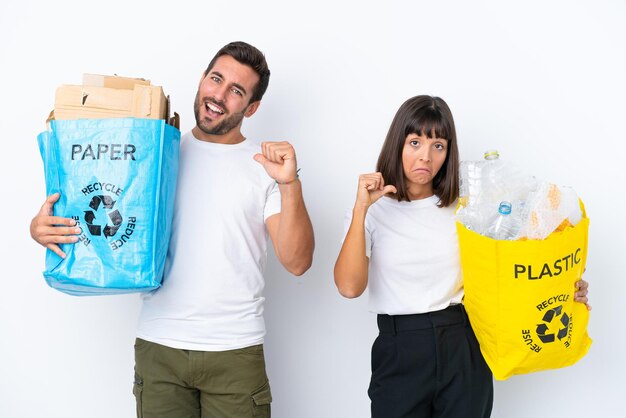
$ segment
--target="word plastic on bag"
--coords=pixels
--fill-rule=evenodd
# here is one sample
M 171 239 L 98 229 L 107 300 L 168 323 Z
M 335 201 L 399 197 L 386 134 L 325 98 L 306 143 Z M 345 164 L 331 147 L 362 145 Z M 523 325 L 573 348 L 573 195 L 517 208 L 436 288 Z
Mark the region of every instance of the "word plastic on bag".
M 535 268 L 535 271 L 541 271 L 538 276 L 533 276 L 533 265 L 521 264 L 514 264 L 514 276 L 516 280 L 521 276 L 529 280 L 535 280 L 542 279 L 546 276 L 551 277 L 559 276 L 562 272 L 566 272 L 581 262 L 580 253 L 582 248 L 577 248 L 575 252 L 564 257 L 556 259 L 552 264 L 548 263 L 544 263 L 540 268 Z

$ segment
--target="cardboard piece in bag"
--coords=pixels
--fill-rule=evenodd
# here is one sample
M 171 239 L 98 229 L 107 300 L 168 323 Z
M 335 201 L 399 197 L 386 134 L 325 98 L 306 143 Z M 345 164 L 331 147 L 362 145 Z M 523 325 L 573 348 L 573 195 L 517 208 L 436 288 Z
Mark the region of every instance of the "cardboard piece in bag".
M 150 80 L 146 80 L 142 78 L 134 78 L 124 77 L 113 75 L 115 76 L 91 74 L 83 74 L 83 85 L 85 86 L 104 87 L 118 89 L 127 89 L 132 90 L 136 84 L 145 85 L 149 85 L 151 84 Z
M 108 118 L 129 117 L 169 120 L 169 105 L 168 100 L 160 86 L 151 86 L 149 80 L 112 76 L 84 74 L 84 85 L 62 85 L 56 90 L 54 115 L 56 119 Z
M 162 91 L 161 87 L 151 86 L 135 85 L 132 90 L 101 87 L 73 85 L 62 85 L 56 90 L 55 105 L 55 114 L 57 119 L 105 118 L 124 117 L 130 117 L 156 119 L 166 119 L 167 113 L 167 99 Z

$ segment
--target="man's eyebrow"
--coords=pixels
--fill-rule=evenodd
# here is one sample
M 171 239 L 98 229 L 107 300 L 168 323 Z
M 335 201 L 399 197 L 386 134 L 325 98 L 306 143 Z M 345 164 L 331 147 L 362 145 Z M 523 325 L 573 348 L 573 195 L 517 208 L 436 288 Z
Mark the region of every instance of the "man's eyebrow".
M 245 88 L 239 84 L 237 83 L 232 83 L 233 86 L 242 91 L 244 95 L 247 95 L 247 92 Z M 222 79 L 224 79 L 223 75 L 220 72 L 216 71 L 211 71 L 211 75 L 215 75 Z
M 232 83 L 233 86 L 242 91 L 244 95 L 247 95 L 247 92 L 244 87 L 237 83 Z

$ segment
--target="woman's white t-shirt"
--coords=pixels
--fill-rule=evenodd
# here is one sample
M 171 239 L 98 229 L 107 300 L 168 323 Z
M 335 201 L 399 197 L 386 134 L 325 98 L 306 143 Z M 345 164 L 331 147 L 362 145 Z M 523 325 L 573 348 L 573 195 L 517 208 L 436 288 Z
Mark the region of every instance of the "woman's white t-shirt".
M 439 197 L 433 196 L 425 199 L 408 202 L 385 197 L 381 198 L 369 208 L 365 222 L 366 254 L 369 258 L 369 269 L 368 282 L 370 310 L 379 314 L 400 315 L 422 313 L 444 309 L 451 304 L 461 303 L 463 296 L 463 285 L 453 205 L 443 208 L 438 208 Z M 347 216 L 346 231 L 350 224 L 351 212 Z

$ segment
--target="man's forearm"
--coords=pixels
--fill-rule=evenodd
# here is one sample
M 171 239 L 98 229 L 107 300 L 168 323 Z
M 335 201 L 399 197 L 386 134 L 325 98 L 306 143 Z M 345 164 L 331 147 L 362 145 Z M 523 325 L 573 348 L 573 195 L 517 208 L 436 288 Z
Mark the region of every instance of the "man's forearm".
M 281 208 L 276 247 L 277 255 L 282 265 L 293 274 L 297 275 L 301 275 L 311 266 L 314 248 L 314 237 L 312 225 L 307 211 L 305 205 L 302 193 L 302 185 L 298 179 L 288 184 L 281 184 L 279 187 L 281 194 Z

